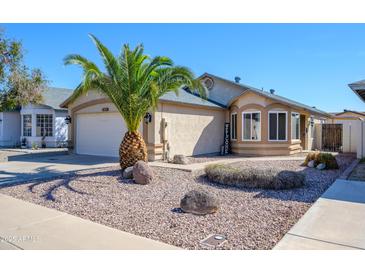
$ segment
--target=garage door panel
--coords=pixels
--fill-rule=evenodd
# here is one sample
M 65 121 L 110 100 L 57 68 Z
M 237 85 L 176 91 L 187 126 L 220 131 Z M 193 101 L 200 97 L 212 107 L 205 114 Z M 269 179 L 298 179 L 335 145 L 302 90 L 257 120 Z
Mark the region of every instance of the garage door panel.
M 124 121 L 119 113 L 96 113 L 92 114 L 77 114 L 76 147 L 76 153 L 82 154 L 117 157 L 119 156 L 119 146 L 127 130 Z

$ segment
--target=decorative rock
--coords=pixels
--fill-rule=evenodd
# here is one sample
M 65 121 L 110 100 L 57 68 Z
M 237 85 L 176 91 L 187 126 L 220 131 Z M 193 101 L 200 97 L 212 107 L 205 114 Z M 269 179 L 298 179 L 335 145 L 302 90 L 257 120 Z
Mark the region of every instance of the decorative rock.
M 185 165 L 189 163 L 189 162 L 186 156 L 182 155 L 174 155 L 173 162 L 175 164 L 181 164 Z
M 186 213 L 190 213 L 198 215 L 202 215 L 214 213 L 218 210 L 219 204 L 218 200 L 214 197 L 209 194 L 209 193 L 202 191 L 193 190 L 189 192 L 181 199 L 180 204 L 181 209 Z
M 123 174 L 123 178 L 126 179 L 133 179 L 133 166 L 129 167 L 128 166 L 125 170 L 124 168 Z
M 314 168 L 315 166 L 315 162 L 316 161 L 312 160 L 308 162 L 307 166 L 311 168 Z
M 326 164 L 322 163 L 318 164 L 316 168 L 319 170 L 324 170 L 326 168 Z
M 153 180 L 153 170 L 149 167 L 147 163 L 143 161 L 138 161 L 133 167 L 133 175 L 134 181 L 138 184 L 146 185 L 147 184 L 151 183 Z

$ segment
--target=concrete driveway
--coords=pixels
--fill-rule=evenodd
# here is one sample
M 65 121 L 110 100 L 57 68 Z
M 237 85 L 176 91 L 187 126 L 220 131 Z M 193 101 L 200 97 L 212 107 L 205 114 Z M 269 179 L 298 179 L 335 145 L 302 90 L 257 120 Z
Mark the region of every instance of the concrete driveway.
M 0 163 L 0 185 L 4 184 L 24 182 L 29 180 L 49 178 L 55 177 L 66 173 L 81 170 L 99 168 L 113 166 L 118 166 L 118 159 L 109 157 L 94 156 L 86 155 L 71 155 L 60 155 L 26 158 L 20 160 Z

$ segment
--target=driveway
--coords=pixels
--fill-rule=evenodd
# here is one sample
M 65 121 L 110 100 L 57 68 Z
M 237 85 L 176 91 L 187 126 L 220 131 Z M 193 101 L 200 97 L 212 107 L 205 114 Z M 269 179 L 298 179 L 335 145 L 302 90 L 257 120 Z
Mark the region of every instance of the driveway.
M 0 163 L 0 185 L 4 184 L 24 182 L 29 180 L 50 178 L 58 176 L 68 172 L 71 172 L 81 170 L 106 167 L 118 165 L 118 159 L 109 157 L 94 156 L 86 155 L 71 155 L 61 155 L 27 158 L 20 160 Z

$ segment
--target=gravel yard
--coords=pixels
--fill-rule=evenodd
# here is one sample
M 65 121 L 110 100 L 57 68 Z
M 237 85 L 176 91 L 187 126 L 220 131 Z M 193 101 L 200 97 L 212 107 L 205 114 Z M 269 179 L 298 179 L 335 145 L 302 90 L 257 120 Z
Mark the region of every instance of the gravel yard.
M 207 155 L 191 156 L 187 157 L 188 161 L 189 159 L 189 164 L 200 163 L 210 162 L 213 161 L 225 159 L 236 158 L 240 157 L 239 156 L 231 155 L 220 156 L 219 154 L 209 154 L 211 155 Z
M 274 166 L 281 169 L 294 170 L 303 170 L 307 177 L 305 188 L 279 191 L 269 190 L 231 188 L 210 183 L 203 177 L 193 178 L 190 173 L 178 170 L 166 168 L 153 168 L 156 176 L 155 181 L 149 185 L 136 185 L 130 180 L 122 180 L 118 169 L 112 168 L 83 171 L 49 181 L 39 181 L 13 186 L 0 188 L 0 192 L 18 198 L 48 207 L 53 208 L 125 231 L 188 249 L 204 249 L 198 242 L 209 235 L 215 233 L 226 235 L 228 240 L 221 248 L 226 249 L 271 249 L 307 210 L 316 199 L 320 196 L 354 159 L 352 156 L 341 155 L 337 157 L 341 170 L 321 171 L 300 166 L 301 161 L 259 161 L 246 160 L 234 165 L 261 166 Z M 217 196 L 221 204 L 220 209 L 214 215 L 198 216 L 181 213 L 179 206 L 180 200 L 185 193 L 193 189 L 203 189 Z
M 231 154 L 223 156 L 221 156 L 218 154 L 208 154 L 210 155 L 205 155 L 191 156 L 187 157 L 189 161 L 190 164 L 199 163 L 209 163 L 209 162 L 218 160 L 236 158 L 240 158 L 243 156 Z M 291 154 L 293 155 L 283 156 L 286 157 L 306 157 L 308 153 L 309 152 L 299 152 L 301 153 Z M 264 158 L 266 156 L 246 156 L 247 158 L 252 157 L 260 157 Z M 281 156 L 277 156 L 275 157 L 279 157 Z

